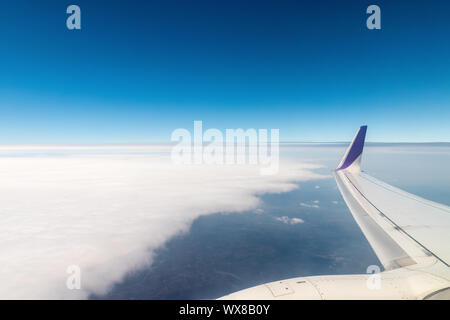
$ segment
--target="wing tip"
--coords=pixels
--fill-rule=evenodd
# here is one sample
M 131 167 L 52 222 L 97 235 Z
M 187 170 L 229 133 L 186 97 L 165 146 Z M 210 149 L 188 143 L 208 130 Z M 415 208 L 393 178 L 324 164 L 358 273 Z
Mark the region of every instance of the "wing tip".
M 357 133 L 351 143 L 346 152 L 337 169 L 335 170 L 341 170 L 346 169 L 350 167 L 356 167 L 358 170 L 361 156 L 363 151 L 366 133 L 367 129 L 367 125 L 361 125 Z

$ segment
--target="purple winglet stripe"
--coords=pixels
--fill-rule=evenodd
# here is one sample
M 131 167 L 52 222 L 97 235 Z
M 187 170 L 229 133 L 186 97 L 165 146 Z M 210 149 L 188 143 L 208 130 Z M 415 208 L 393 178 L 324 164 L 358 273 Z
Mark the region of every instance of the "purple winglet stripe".
M 349 152 L 348 153 L 346 158 L 344 162 L 338 169 L 339 170 L 348 168 L 362 153 L 363 151 L 364 144 L 367 128 L 367 126 L 361 126 L 353 143 Z

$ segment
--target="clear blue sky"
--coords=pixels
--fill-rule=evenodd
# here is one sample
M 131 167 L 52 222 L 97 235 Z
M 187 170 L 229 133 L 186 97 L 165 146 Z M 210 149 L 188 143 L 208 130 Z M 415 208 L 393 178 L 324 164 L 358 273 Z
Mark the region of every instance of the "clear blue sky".
M 450 1 L 326 1 L 196 0 L 124 1 L 44 0 L 38 1 L 4 0 L 0 10 L 0 143 L 76 143 L 169 141 L 172 130 L 182 127 L 192 130 L 193 120 L 203 120 L 204 128 L 279 128 L 281 140 L 320 141 L 349 140 L 361 124 L 369 124 L 368 141 L 450 141 Z M 80 5 L 82 12 L 82 31 L 66 30 L 66 7 L 71 4 Z M 381 6 L 382 30 L 371 31 L 365 28 L 366 9 L 371 3 Z

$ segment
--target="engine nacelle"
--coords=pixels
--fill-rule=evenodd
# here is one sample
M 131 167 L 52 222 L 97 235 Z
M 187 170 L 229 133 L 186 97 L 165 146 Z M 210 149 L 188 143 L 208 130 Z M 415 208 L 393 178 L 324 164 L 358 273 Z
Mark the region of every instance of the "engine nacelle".
M 339 300 L 344 299 L 348 300 L 375 299 L 415 299 L 434 298 L 449 299 L 450 291 L 447 280 L 437 277 L 425 272 L 410 270 L 402 268 L 375 274 L 343 275 L 321 276 L 302 277 L 273 282 L 242 290 L 220 298 L 222 300 L 269 300 L 273 299 L 288 300 Z

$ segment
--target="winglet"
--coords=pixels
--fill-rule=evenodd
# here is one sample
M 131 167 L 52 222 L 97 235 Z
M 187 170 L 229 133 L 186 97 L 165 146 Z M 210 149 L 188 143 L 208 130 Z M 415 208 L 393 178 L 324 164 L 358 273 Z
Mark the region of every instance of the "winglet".
M 360 128 L 346 152 L 337 169 L 336 170 L 350 169 L 360 171 L 360 165 L 361 157 L 363 150 L 367 127 L 366 125 L 360 127 Z

